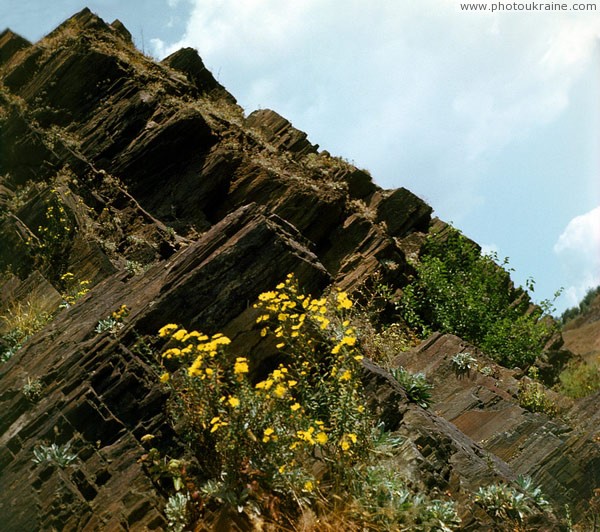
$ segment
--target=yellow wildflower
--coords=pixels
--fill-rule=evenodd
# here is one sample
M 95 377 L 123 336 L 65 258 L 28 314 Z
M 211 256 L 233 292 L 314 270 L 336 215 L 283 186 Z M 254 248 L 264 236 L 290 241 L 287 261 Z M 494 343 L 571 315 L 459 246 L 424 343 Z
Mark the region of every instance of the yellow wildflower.
M 286 387 L 282 384 L 280 383 L 281 384 L 277 384 L 277 385 L 273 393 L 274 393 L 276 397 L 280 398 L 284 397 L 287 391 Z
M 327 434 L 323 432 L 318 432 L 315 438 L 318 444 L 323 445 L 327 442 L 328 438 Z
M 181 341 L 188 333 L 186 329 L 180 329 L 172 335 L 172 338 L 177 341 Z
M 269 427 L 263 431 L 263 436 L 262 441 L 265 443 L 271 440 L 271 439 L 276 440 L 276 436 L 273 436 L 274 432 L 275 432 L 273 428 Z
M 294 412 L 301 408 L 301 406 L 300 404 L 296 402 L 290 407 L 293 412 L 294 410 Z
M 237 357 L 236 360 L 234 367 L 234 372 L 237 376 L 238 375 L 244 374 L 249 372 L 248 361 L 245 357 Z
M 313 482 L 309 480 L 310 481 L 306 481 L 304 485 L 304 490 L 307 491 L 311 492 L 314 490 L 314 486 Z
M 169 380 L 170 376 L 170 375 L 167 371 L 160 376 L 160 381 L 161 383 L 165 383 Z
M 236 408 L 239 407 L 240 404 L 240 400 L 236 397 L 230 396 L 228 399 L 228 403 L 232 408 Z
M 345 292 L 338 292 L 337 295 L 337 309 L 339 310 L 348 309 L 352 308 L 353 305 L 351 300 L 350 300 Z
M 351 371 L 349 370 L 345 370 L 339 378 L 340 381 L 348 381 L 351 379 L 352 375 Z

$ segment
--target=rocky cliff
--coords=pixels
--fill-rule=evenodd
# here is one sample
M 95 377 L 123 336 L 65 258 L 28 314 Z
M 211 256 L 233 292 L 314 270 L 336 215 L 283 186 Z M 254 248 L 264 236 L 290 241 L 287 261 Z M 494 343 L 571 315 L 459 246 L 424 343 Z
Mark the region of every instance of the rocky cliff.
M 252 303 L 292 271 L 306 292 L 318 295 L 331 285 L 355 294 L 378 283 L 399 292 L 413 277 L 413 264 L 429 231 L 446 225 L 432 217 L 432 208 L 406 189 L 381 190 L 366 172 L 322 151 L 275 111 L 261 109 L 246 116 L 233 97 L 213 78 L 194 49 L 182 49 L 158 64 L 134 49 L 129 32 L 118 20 L 108 25 L 86 8 L 34 45 L 7 29 L 0 36 L 0 264 L 0 331 L 5 362 L 0 365 L 0 510 L 3 530 L 160 530 L 166 528 L 165 505 L 168 494 L 141 463 L 144 434 L 155 434 L 158 449 L 166 451 L 182 445 L 165 412 L 167 390 L 159 385 L 152 340 L 162 325 L 171 321 L 210 333 L 225 332 L 239 353 L 249 357 L 257 372 L 277 355 L 274 346 L 261 339 Z M 407 368 L 426 373 L 436 386 L 430 410 L 408 401 L 405 390 L 385 371 L 369 361 L 364 364 L 363 381 L 373 407 L 403 443 L 393 457 L 393 467 L 404 471 L 410 484 L 424 493 L 447 493 L 459 502 L 463 530 L 480 530 L 496 526 L 469 504 L 477 487 L 499 481 L 512 486 L 518 474 L 530 475 L 543 489 L 555 510 L 531 517 L 528 529 L 561 530 L 566 504 L 575 519 L 582 519 L 600 482 L 599 426 L 585 418 L 598 415 L 592 398 L 575 406 L 565 402 L 560 421 L 519 407 L 518 390 L 522 372 L 503 369 L 457 337 L 436 335 L 395 360 Z M 78 458 L 68 469 L 33 462 L 39 444 L 69 446 Z M 454 374 L 450 357 L 467 350 L 489 370 Z M 125 304 L 127 317 L 103 326 Z M 11 337 L 18 321 L 21 338 Z M 34 314 L 42 326 L 31 324 Z

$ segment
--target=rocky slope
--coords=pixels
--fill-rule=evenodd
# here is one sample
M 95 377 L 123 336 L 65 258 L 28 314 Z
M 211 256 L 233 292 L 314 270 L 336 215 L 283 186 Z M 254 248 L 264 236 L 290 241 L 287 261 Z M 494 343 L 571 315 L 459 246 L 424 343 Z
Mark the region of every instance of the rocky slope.
M 34 45 L 6 29 L 0 36 L 0 250 L 0 315 L 10 318 L 0 323 L 5 353 L 16 318 L 56 313 L 51 321 L 25 341 L 0 368 L 0 507 L 4 530 L 164 530 L 166 494 L 137 460 L 145 451 L 141 438 L 148 433 L 156 435 L 161 450 L 179 445 L 165 414 L 166 391 L 158 385 L 151 340 L 164 323 L 175 322 L 213 334 L 223 330 L 258 369 L 275 355 L 274 346 L 262 340 L 251 303 L 293 271 L 305 291 L 316 295 L 332 284 L 350 292 L 382 282 L 398 291 L 408 282 L 427 232 L 445 225 L 432 217 L 432 208 L 405 188 L 389 191 L 376 187 L 368 173 L 322 151 L 275 111 L 259 110 L 246 116 L 235 100 L 213 77 L 194 50 L 182 49 L 158 64 L 134 49 L 130 34 L 118 20 L 109 25 L 85 9 Z M 593 398 L 577 404 L 568 423 L 528 412 L 518 406 L 518 372 L 502 369 L 456 337 L 436 335 L 396 361 L 406 367 L 425 372 L 435 384 L 434 403 L 428 411 L 408 401 L 404 390 L 382 369 L 366 361 L 363 379 L 375 410 L 404 443 L 392 460 L 422 492 L 447 492 L 460 503 L 464 530 L 481 530 L 491 526 L 485 515 L 468 505 L 476 488 L 496 480 L 512 484 L 519 473 L 531 475 L 557 509 L 528 524 L 534 529 L 557 530 L 564 505 L 570 505 L 573 516 L 582 518 L 600 481 L 599 424 L 585 423 L 586 416 L 597 416 Z M 34 450 L 40 442 L 70 445 L 77 455 L 76 465 L 64 469 L 33 463 Z M 457 376 L 451 370 L 450 357 L 468 349 L 491 371 Z M 66 273 L 92 288 L 74 304 L 58 309 L 71 285 Z M 130 311 L 122 326 L 103 329 L 97 325 L 125 304 Z M 26 391 L 32 382 L 40 384 L 35 402 Z

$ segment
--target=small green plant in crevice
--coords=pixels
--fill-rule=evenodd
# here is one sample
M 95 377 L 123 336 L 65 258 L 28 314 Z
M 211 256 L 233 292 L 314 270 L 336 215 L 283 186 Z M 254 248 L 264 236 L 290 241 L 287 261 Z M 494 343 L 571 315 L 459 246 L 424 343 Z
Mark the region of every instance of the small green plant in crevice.
M 519 475 L 516 480 L 518 487 L 527 498 L 527 499 L 535 504 L 542 509 L 550 509 L 550 504 L 544 495 L 540 486 L 536 486 L 530 476 Z
M 118 310 L 111 313 L 111 315 L 106 318 L 99 320 L 94 330 L 97 334 L 101 334 L 108 331 L 112 336 L 124 327 L 124 319 L 129 315 L 129 310 L 126 305 L 122 305 Z
M 417 521 L 420 525 L 420 529 L 433 531 L 448 532 L 461 525 L 461 520 L 457 511 L 457 506 L 454 501 L 444 500 L 433 500 L 424 506 L 420 513 Z
M 479 488 L 474 497 L 474 502 L 482 508 L 494 521 L 508 521 L 512 523 L 521 523 L 526 516 L 545 511 L 550 509 L 550 505 L 543 495 L 540 487 L 535 487 L 531 478 L 520 475 L 517 480 L 518 489 L 505 484 L 493 484 Z
M 33 403 L 38 401 L 41 397 L 43 388 L 42 383 L 40 379 L 32 379 L 29 377 L 27 377 L 27 382 L 23 385 L 22 390 L 23 393 L 28 400 Z
M 392 375 L 400 384 L 405 390 L 410 401 L 415 403 L 424 408 L 428 408 L 432 402 L 431 392 L 433 385 L 429 383 L 423 373 L 419 373 L 413 374 L 401 367 L 390 370 Z
M 520 405 L 531 412 L 538 413 L 543 413 L 549 416 L 554 416 L 558 413 L 558 409 L 552 400 L 547 395 L 542 384 L 538 382 L 523 378 L 519 384 L 518 400 Z
M 454 355 L 451 359 L 451 363 L 454 370 L 457 375 L 461 375 L 469 373 L 472 369 L 477 368 L 477 359 L 467 352 L 462 352 Z
M 143 274 L 148 268 L 148 267 L 137 261 L 133 260 L 127 260 L 125 264 L 125 269 L 129 276 L 133 277 L 139 275 Z
M 70 442 L 63 445 L 58 445 L 54 443 L 48 446 L 42 444 L 35 447 L 33 451 L 34 457 L 32 461 L 37 464 L 49 464 L 64 468 L 70 465 L 77 459 L 77 455 L 70 452 Z
M 167 518 L 169 530 L 173 532 L 182 532 L 189 523 L 188 510 L 188 505 L 190 501 L 189 496 L 180 492 L 177 492 L 170 496 L 165 507 L 165 514 Z
M 78 280 L 72 272 L 67 272 L 59 277 L 63 288 L 61 295 L 63 301 L 60 306 L 62 308 L 69 308 L 89 292 L 89 287 L 91 284 L 91 280 Z

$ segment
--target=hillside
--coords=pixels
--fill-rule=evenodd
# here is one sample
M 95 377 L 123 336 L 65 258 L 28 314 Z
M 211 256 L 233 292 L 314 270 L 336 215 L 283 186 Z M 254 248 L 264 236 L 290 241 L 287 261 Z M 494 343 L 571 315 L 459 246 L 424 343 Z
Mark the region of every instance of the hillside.
M 566 348 L 584 358 L 587 362 L 600 364 L 600 292 L 594 296 L 581 313 L 566 322 L 562 329 L 562 333 L 565 343 Z
M 552 324 L 498 265 L 479 256 L 479 248 L 432 215 L 434 209 L 405 188 L 381 190 L 367 172 L 321 150 L 276 111 L 264 109 L 247 114 L 214 78 L 194 49 L 182 49 L 157 64 L 134 48 L 129 31 L 118 20 L 109 25 L 85 8 L 35 44 L 7 30 L 0 34 L 0 509 L 3 531 L 70 530 L 567 530 L 571 520 L 583 531 L 599 516 L 600 448 L 598 393 L 574 402 L 548 389 L 571 356 Z M 452 297 L 435 300 L 438 285 Z M 274 468 L 275 457 L 288 460 Z

